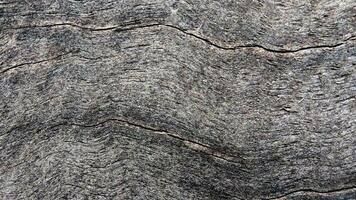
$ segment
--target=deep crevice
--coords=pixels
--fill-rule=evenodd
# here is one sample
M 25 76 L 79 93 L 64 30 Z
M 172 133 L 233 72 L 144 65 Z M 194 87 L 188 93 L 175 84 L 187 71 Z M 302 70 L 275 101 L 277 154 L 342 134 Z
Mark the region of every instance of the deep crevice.
M 87 124 L 69 123 L 63 123 L 55 125 L 48 128 L 51 129 L 61 126 L 68 126 L 91 127 L 95 127 L 110 122 L 118 122 L 126 124 L 126 125 L 135 127 L 159 134 L 165 135 L 169 137 L 173 138 L 182 142 L 186 145 L 185 146 L 194 151 L 200 152 L 204 154 L 208 155 L 227 162 L 236 164 L 241 165 L 239 166 L 244 165 L 243 160 L 243 158 L 239 158 L 243 161 L 239 162 L 235 161 L 235 157 L 227 154 L 223 152 L 216 150 L 208 145 L 193 140 L 187 139 L 182 137 L 177 134 L 169 132 L 168 130 L 156 128 L 131 122 L 126 120 L 120 119 L 108 119 L 106 120 L 95 124 L 85 125 Z M 248 171 L 243 169 L 240 170 L 248 173 Z M 40 130 L 36 132 L 39 132 L 43 130 Z
M 161 25 L 164 26 L 169 27 L 177 30 L 191 36 L 204 41 L 209 44 L 217 48 L 227 50 L 236 50 L 246 48 L 258 48 L 273 53 L 285 53 L 283 54 L 290 53 L 295 53 L 301 51 L 309 50 L 314 49 L 333 48 L 338 47 L 345 44 L 346 43 L 340 43 L 329 45 L 320 45 L 303 47 L 296 49 L 271 49 L 257 44 L 239 45 L 232 47 L 227 47 L 219 45 L 214 43 L 208 39 L 202 37 L 192 33 L 187 32 L 184 30 L 178 27 L 171 25 Z M 345 42 L 355 37 L 353 36 L 349 37 L 343 41 Z
M 238 46 L 229 47 L 217 44 L 204 37 L 188 32 L 185 30 L 176 26 L 168 24 L 164 24 L 156 23 L 136 26 L 124 27 L 115 26 L 98 28 L 88 27 L 83 26 L 72 23 L 61 23 L 57 24 L 52 24 L 33 26 L 23 26 L 8 28 L 4 29 L 12 29 L 35 28 L 40 28 L 60 26 L 70 26 L 81 29 L 95 32 L 98 31 L 114 31 L 119 32 L 152 27 L 161 26 L 171 28 L 202 41 L 210 45 L 220 49 L 234 51 L 239 49 L 250 48 L 256 48 L 261 49 L 268 52 L 275 53 L 286 54 L 290 53 L 294 53 L 302 51 L 316 49 L 335 48 L 345 44 L 346 41 L 350 40 L 356 36 L 352 36 L 346 39 L 339 43 L 333 44 L 326 44 L 311 46 L 302 47 L 295 49 L 271 49 L 261 45 L 257 44 L 237 45 Z
M 27 62 L 18 64 L 7 68 L 1 71 L 0 70 L 0 74 L 2 74 L 10 70 L 26 65 L 30 65 L 37 64 L 50 61 L 59 59 L 60 58 L 63 56 L 67 55 L 74 52 L 75 51 L 69 51 L 71 52 L 67 52 L 48 59 L 40 60 L 32 62 Z

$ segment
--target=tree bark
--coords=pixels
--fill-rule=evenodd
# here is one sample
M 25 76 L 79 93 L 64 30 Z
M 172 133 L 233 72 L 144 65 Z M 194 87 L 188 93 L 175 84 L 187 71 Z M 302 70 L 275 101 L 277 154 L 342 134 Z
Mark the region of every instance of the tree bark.
M 195 199 L 356 199 L 356 0 L 286 0 L 247 1 L 213 0 L 38 0 L 34 1 L 14 0 L 1 0 L 0 8 L 0 199 Z

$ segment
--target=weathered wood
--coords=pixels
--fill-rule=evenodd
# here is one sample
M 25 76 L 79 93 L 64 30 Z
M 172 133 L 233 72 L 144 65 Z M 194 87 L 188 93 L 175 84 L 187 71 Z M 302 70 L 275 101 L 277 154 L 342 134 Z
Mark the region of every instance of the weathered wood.
M 1 0 L 0 8 L 0 199 L 356 199 L 356 17 L 356 0 L 286 0 L 249 1 L 213 0 L 125 0 Z

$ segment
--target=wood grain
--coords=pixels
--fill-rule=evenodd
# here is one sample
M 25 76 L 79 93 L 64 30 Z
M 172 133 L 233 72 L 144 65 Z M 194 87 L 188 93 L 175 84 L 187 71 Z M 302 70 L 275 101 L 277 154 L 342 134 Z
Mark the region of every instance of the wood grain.
M 39 0 L 33 1 L 1 0 L 0 8 L 0 199 L 195 199 L 319 199 L 326 200 L 356 198 L 356 0 L 286 0 L 247 1 L 243 0 L 165 0 Z

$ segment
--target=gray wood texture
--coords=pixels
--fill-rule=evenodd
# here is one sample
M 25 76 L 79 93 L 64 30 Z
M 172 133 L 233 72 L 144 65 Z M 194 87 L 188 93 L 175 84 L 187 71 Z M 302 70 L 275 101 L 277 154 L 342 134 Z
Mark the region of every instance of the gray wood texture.
M 97 0 L 0 0 L 0 199 L 8 200 L 15 199 L 96 199 L 100 200 L 109 199 L 195 199 L 311 199 L 327 200 L 338 199 L 356 199 L 356 0 L 350 0 Z

